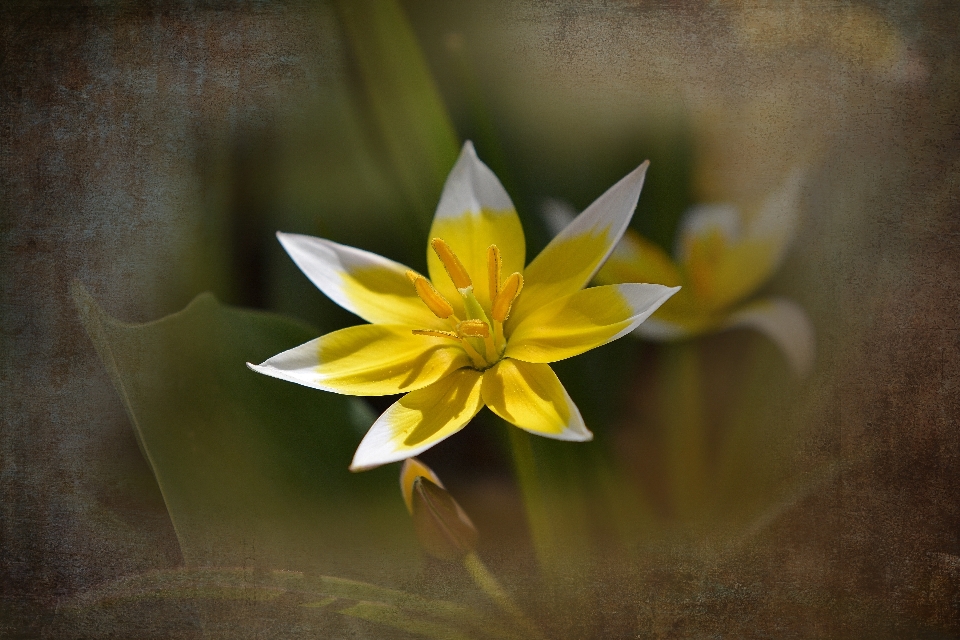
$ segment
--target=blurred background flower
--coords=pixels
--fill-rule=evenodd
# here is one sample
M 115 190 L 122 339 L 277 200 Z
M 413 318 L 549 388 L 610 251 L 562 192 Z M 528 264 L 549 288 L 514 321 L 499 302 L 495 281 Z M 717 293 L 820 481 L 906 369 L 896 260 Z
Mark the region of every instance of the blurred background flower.
M 655 282 L 685 287 L 635 331 L 637 335 L 654 340 L 672 341 L 733 328 L 754 328 L 774 340 L 799 376 L 808 374 L 814 358 L 814 338 L 809 319 L 795 303 L 780 297 L 744 303 L 743 299 L 770 279 L 782 261 L 799 221 L 800 172 L 794 171 L 785 184 L 767 197 L 759 211 L 745 221 L 739 209 L 731 204 L 698 205 L 689 209 L 681 219 L 673 252 L 674 260 L 656 244 L 631 231 L 625 235 L 597 275 L 595 280 L 602 285 L 623 282 Z M 576 215 L 571 207 L 562 201 L 548 200 L 543 207 L 547 224 L 558 233 Z
M 476 555 L 547 637 L 679 637 L 734 636 L 947 637 L 957 633 L 958 484 L 957 383 L 957 123 L 960 11 L 946 5 L 701 3 L 682 7 L 649 4 L 356 2 L 325 3 L 10 3 L 2 12 L 2 331 L 4 422 L 0 435 L 3 634 L 25 637 L 179 636 L 184 637 L 511 637 L 495 605 L 465 567 L 423 555 L 396 489 L 396 465 L 356 475 L 345 470 L 357 442 L 392 399 L 369 402 L 298 388 L 237 368 L 357 321 L 314 289 L 275 243 L 275 230 L 312 235 L 377 253 L 425 272 L 423 238 L 460 143 L 468 138 L 501 179 L 524 224 L 527 255 L 536 255 L 552 236 L 538 209 L 551 196 L 581 210 L 640 162 L 652 161 L 631 230 L 668 254 L 683 231 L 682 215 L 699 203 L 736 203 L 745 228 L 794 167 L 804 167 L 800 220 L 789 253 L 749 297 L 790 299 L 804 310 L 816 333 L 817 357 L 809 376 L 799 380 L 776 347 L 753 331 L 706 333 L 688 345 L 619 340 L 554 367 L 596 438 L 577 447 L 525 436 L 491 415 L 423 455 L 479 531 Z

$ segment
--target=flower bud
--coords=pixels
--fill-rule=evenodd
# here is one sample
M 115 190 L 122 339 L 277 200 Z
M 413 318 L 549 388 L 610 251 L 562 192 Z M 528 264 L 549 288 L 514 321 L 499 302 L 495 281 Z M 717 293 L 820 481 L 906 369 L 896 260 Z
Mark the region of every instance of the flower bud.
M 435 557 L 446 560 L 458 560 L 474 550 L 478 541 L 478 533 L 469 518 L 450 493 L 423 476 L 419 476 L 414 480 L 412 500 L 413 507 L 412 516 L 417 537 L 426 551 Z
M 412 517 L 416 534 L 421 544 L 430 555 L 445 560 L 457 560 L 474 550 L 478 540 L 478 533 L 467 515 L 453 497 L 443 487 L 435 473 L 416 459 L 412 458 L 405 461 L 401 473 L 401 487 L 404 498 Z

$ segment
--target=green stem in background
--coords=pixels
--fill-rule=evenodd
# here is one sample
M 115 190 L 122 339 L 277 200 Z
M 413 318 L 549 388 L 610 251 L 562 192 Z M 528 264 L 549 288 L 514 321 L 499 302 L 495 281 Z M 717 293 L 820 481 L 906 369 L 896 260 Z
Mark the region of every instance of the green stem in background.
M 475 142 L 484 152 L 485 161 L 500 179 L 507 191 L 515 197 L 519 192 L 513 177 L 508 160 L 492 117 L 484 99 L 484 95 L 469 59 L 463 36 L 457 33 L 450 33 L 446 39 L 446 47 L 451 57 L 456 75 L 466 98 L 474 131 Z
M 664 346 L 661 353 L 660 376 L 663 387 L 660 421 L 663 429 L 663 443 L 671 502 L 675 516 L 684 521 L 695 520 L 703 506 L 704 491 L 708 468 L 708 432 L 704 414 L 700 354 L 697 343 L 690 343 Z
M 463 558 L 464 566 L 475 582 L 498 606 L 511 616 L 526 633 L 528 637 L 540 639 L 544 637 L 540 630 L 523 612 L 513 601 L 475 553 L 469 553 Z
M 544 491 L 542 475 L 538 468 L 530 434 L 504 422 L 509 435 L 511 453 L 532 540 L 540 568 L 550 570 L 553 559 L 557 556 L 556 539 Z M 486 150 L 488 162 L 503 182 L 506 189 L 516 197 L 517 190 L 500 140 L 472 68 L 463 37 L 459 34 L 454 33 L 447 36 L 446 45 L 452 59 L 457 78 L 466 97 L 478 144 Z
M 536 554 L 541 567 L 548 567 L 552 558 L 555 541 L 540 476 L 538 472 L 530 434 L 512 425 L 506 424 L 509 435 L 511 448 L 517 479 L 521 493 Z
M 337 0 L 338 14 L 357 63 L 374 120 L 399 180 L 401 188 L 417 215 L 422 231 L 426 235 L 444 182 L 459 153 L 459 140 L 408 19 L 397 0 Z

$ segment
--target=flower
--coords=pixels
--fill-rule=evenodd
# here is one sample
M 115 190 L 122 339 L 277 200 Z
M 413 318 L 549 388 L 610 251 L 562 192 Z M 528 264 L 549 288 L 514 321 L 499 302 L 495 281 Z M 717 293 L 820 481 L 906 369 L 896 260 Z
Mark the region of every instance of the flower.
M 279 241 L 306 276 L 331 299 L 370 323 L 335 331 L 249 367 L 258 372 L 322 390 L 351 395 L 404 395 L 381 415 L 361 441 L 350 468 L 359 471 L 414 456 L 464 428 L 484 405 L 507 421 L 534 434 L 562 440 L 585 441 L 593 438 L 578 410 L 549 364 L 590 350 L 629 333 L 679 289 L 653 284 L 620 284 L 584 289 L 620 238 L 638 201 L 647 162 L 626 176 L 574 220 L 525 268 L 525 236 L 512 202 L 493 172 L 478 159 L 471 143 L 466 143 L 444 186 L 430 232 L 428 278 L 381 256 L 323 239 L 278 232 Z
M 657 245 L 631 230 L 627 231 L 594 280 L 601 284 L 650 281 L 673 285 L 683 285 L 683 289 L 655 312 L 650 319 L 636 329 L 637 336 L 660 341 L 676 340 L 734 328 L 752 328 L 765 334 L 780 347 L 793 369 L 802 376 L 810 371 L 814 357 L 814 337 L 811 323 L 799 305 L 785 298 L 773 297 L 744 301 L 776 271 L 796 230 L 802 172 L 794 170 L 776 191 L 769 195 L 754 216 L 744 221 L 738 208 L 729 204 L 697 205 L 688 210 L 681 221 L 673 259 Z M 551 200 L 546 211 L 548 222 L 555 228 L 573 215 L 568 205 Z

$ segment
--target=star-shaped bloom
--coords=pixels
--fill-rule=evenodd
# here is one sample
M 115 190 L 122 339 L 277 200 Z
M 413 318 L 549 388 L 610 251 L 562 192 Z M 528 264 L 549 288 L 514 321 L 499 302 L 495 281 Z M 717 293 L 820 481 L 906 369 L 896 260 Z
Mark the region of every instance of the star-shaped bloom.
M 628 334 L 679 289 L 655 284 L 618 284 L 584 289 L 621 238 L 637 203 L 648 163 L 628 174 L 575 219 L 526 267 L 523 229 L 510 198 L 492 171 L 478 159 L 471 143 L 467 142 L 443 189 L 430 232 L 428 278 L 384 257 L 315 237 L 278 233 L 281 244 L 307 277 L 330 298 L 369 323 L 330 333 L 249 367 L 264 374 L 335 393 L 363 396 L 405 394 L 378 418 L 361 442 L 350 469 L 361 470 L 415 456 L 465 427 L 484 405 L 507 421 L 534 434 L 562 440 L 585 441 L 593 438 L 574 403 L 548 364 L 582 353 Z
M 779 188 L 769 195 L 756 213 L 745 222 L 738 207 L 728 204 L 698 205 L 687 211 L 680 223 L 673 259 L 657 245 L 629 229 L 594 279 L 599 284 L 648 281 L 683 286 L 682 290 L 654 313 L 650 319 L 636 329 L 638 335 L 651 340 L 670 341 L 736 328 L 750 328 L 764 333 L 778 345 L 795 371 L 802 376 L 811 369 L 814 356 L 814 336 L 811 324 L 802 308 L 793 301 L 780 297 L 750 299 L 750 295 L 768 280 L 778 268 L 795 233 L 799 215 L 801 171 L 793 171 Z M 554 201 L 548 208 L 548 221 L 556 228 L 573 217 L 573 211 L 567 205 Z

